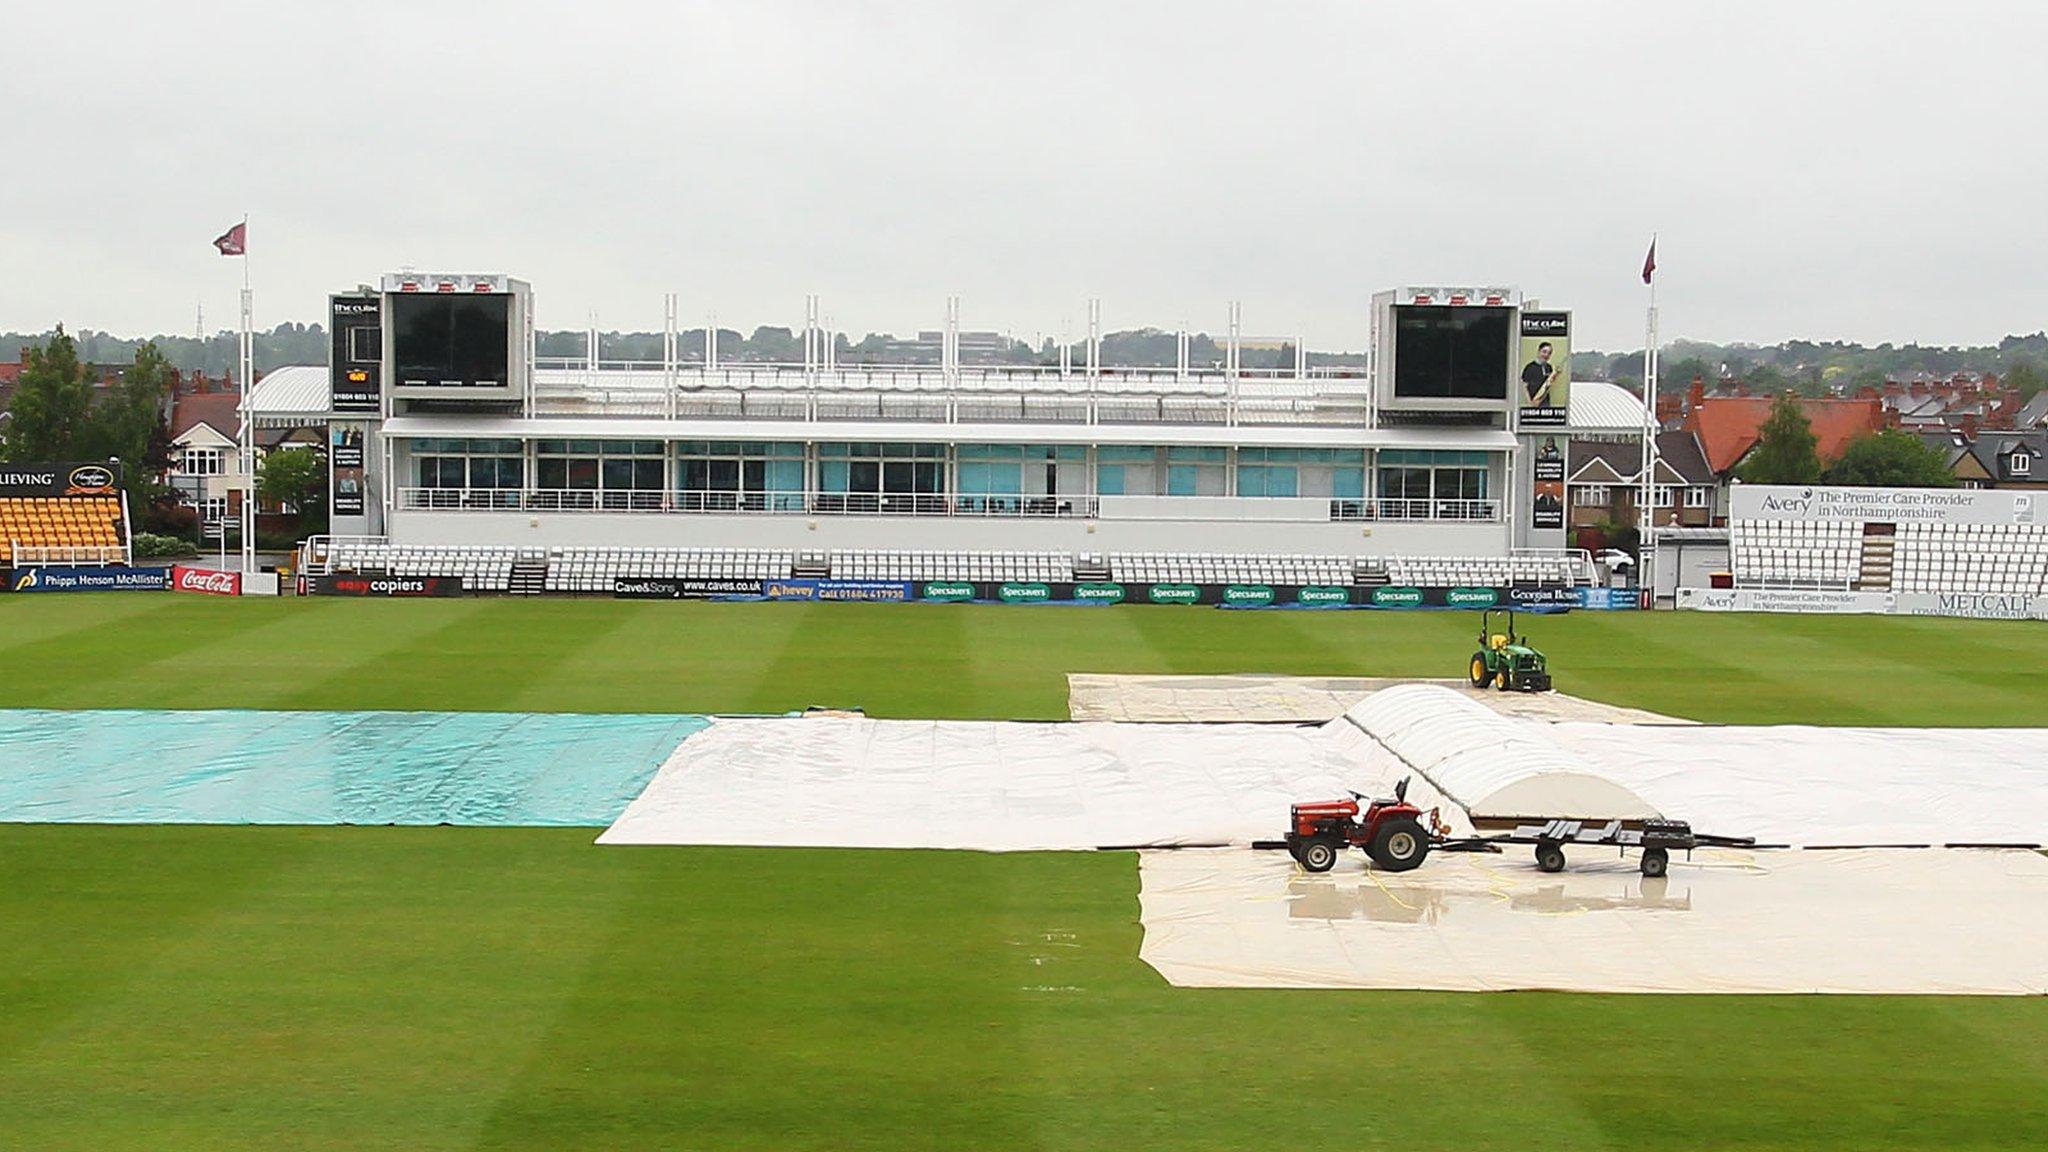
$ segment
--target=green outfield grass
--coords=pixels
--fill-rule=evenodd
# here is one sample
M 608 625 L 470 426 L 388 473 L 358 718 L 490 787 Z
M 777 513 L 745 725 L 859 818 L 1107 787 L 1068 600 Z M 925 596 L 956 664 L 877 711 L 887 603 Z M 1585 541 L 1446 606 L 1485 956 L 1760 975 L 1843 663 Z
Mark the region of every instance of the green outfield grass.
M 483 599 L 375 603 L 340 599 L 231 601 L 189 596 L 105 593 L 0 596 L 0 707 L 361 708 L 672 712 L 780 711 L 810 705 L 857 706 L 892 717 L 1065 718 L 1067 672 L 1255 672 L 1460 677 L 1477 636 L 1475 612 L 1252 611 L 1146 606 L 1083 608 L 952 605 L 755 604 Z M 1872 617 L 1580 613 L 1520 620 L 1551 657 L 1560 690 L 1708 721 L 1838 724 L 2005 725 L 2042 723 L 2048 628 L 2035 623 Z
M 2033 1148 L 2048 1146 L 2048 999 L 1487 995 L 1172 990 L 1140 961 L 1134 855 L 594 848 L 588 830 L 0 827 L 0 1148 L 509 1148 L 914 1149 Z M 1461 614 L 1228 612 L 1206 609 L 456 602 L 249 602 L 115 594 L 0 598 L 0 706 L 783 710 L 817 702 L 900 716 L 1063 716 L 1067 670 L 1456 675 L 1475 621 Z M 1578 615 L 1529 621 L 1568 691 L 1705 719 L 2039 725 L 2048 627 L 1876 618 Z

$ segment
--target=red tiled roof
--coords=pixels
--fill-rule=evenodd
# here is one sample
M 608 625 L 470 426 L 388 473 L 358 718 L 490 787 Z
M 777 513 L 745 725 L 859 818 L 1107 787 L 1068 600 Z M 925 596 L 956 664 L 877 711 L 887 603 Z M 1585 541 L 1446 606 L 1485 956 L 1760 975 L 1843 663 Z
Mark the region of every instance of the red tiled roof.
M 237 410 L 239 399 L 238 394 L 230 392 L 190 393 L 178 395 L 175 399 L 169 427 L 170 436 L 175 439 L 200 424 L 207 424 L 222 435 L 231 439 L 238 435 L 240 424 Z
M 1727 474 L 1755 444 L 1774 402 L 1773 396 L 1705 398 L 1686 418 L 1684 428 L 1696 435 L 1710 465 L 1717 474 Z M 1824 464 L 1834 461 L 1857 438 L 1886 428 L 1884 404 L 1880 399 L 1801 399 L 1797 401 L 1815 434 L 1817 454 Z

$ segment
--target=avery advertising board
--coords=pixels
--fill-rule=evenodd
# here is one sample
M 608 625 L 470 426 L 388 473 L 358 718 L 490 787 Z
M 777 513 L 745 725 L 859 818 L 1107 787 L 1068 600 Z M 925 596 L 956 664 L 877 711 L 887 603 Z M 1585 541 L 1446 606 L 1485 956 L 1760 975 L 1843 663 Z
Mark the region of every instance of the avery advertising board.
M 2041 523 L 2038 494 L 2021 490 L 1893 488 L 1737 484 L 1730 489 L 1730 515 L 1733 520 L 1893 522 L 1968 525 L 2017 525 Z

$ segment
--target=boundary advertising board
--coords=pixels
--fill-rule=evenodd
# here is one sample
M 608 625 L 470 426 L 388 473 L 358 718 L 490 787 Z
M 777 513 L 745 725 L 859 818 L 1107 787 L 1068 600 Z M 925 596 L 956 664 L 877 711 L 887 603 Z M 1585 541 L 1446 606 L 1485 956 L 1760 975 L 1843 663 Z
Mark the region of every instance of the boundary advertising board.
M 310 588 L 311 594 L 383 598 L 459 597 L 464 591 L 462 578 L 449 576 L 392 576 L 325 575 L 312 578 Z
M 26 566 L 14 569 L 8 586 L 15 592 L 157 591 L 171 587 L 167 569 L 105 566 L 82 567 L 68 566 Z
M 2048 596 L 2019 593 L 1900 593 L 1835 590 L 1725 589 L 1680 588 L 1675 603 L 1681 609 L 1728 612 L 1839 613 L 1932 616 L 1993 620 L 2048 620 Z
M 171 589 L 180 591 L 215 595 L 238 596 L 242 594 L 243 573 L 238 572 L 197 568 L 177 564 L 171 570 Z
M 637 578 L 619 577 L 614 579 L 613 596 L 619 599 L 720 599 L 724 598 L 757 599 L 763 596 L 764 581 L 756 579 L 721 579 Z
M 1737 484 L 1730 489 L 1730 520 L 1857 522 L 1869 521 L 1967 525 L 2016 525 L 2037 523 L 2040 510 L 2035 493 L 2021 490 L 1989 489 L 1931 489 Z
M 839 601 L 1090 605 L 1143 604 L 1201 605 L 1243 609 L 1284 608 L 1361 608 L 1385 610 L 1428 609 L 1475 610 L 1510 607 L 1530 612 L 1561 612 L 1583 607 L 1614 609 L 1638 607 L 1635 591 L 1541 586 L 1407 586 L 1354 587 L 1338 585 L 1232 584 L 941 580 L 921 581 L 814 579 L 702 579 L 615 578 L 610 594 L 617 599 L 650 600 L 711 599 L 794 601 Z
M 761 595 L 770 600 L 811 601 L 851 601 L 894 602 L 907 601 L 914 598 L 914 584 L 910 581 L 795 578 L 763 581 Z

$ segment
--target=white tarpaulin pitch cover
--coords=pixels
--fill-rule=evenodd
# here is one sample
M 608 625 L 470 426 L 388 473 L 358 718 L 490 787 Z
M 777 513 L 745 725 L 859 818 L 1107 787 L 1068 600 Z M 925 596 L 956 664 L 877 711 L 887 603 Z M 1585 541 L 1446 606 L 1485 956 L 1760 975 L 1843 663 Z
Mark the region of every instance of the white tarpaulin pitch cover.
M 1504 717 L 1443 688 L 1420 686 L 1382 691 L 1326 726 L 886 721 L 858 717 L 722 719 L 684 742 L 599 842 L 965 848 L 998 851 L 1245 843 L 1280 836 L 1290 802 L 1341 797 L 1346 789 L 1384 795 L 1403 774 L 1421 774 L 1411 798 L 1427 809 L 1448 795 L 1479 816 L 1612 818 L 1656 814 L 1689 821 L 1699 831 L 1801 846 L 2048 842 L 2048 730 L 1910 730 L 1555 724 Z M 1462 814 L 1449 805 L 1444 815 L 1463 831 Z
M 1304 798 L 1342 798 L 1345 788 L 1387 789 L 1401 770 L 1356 729 L 1342 722 L 1321 726 L 893 721 L 835 717 L 800 719 L 722 719 L 684 743 L 599 844 L 704 844 L 1017 850 L 1244 843 L 1281 834 L 1289 804 Z M 1411 798 L 1435 804 L 1424 785 Z
M 1503 855 L 1437 855 L 1412 873 L 1368 872 L 1354 852 L 1331 874 L 1301 873 L 1284 853 L 1220 849 L 1141 854 L 1142 957 L 1175 986 L 1473 990 L 1542 989 L 1591 992 L 2042 994 L 2048 989 L 2048 858 L 2031 851 L 1864 850 L 1745 852 L 1709 849 L 1673 860 L 1666 879 L 1644 879 L 1630 862 L 1581 849 L 1565 873 L 1541 874 L 1520 848 Z

